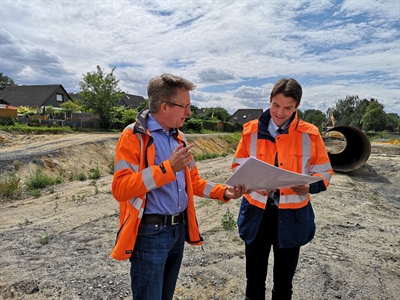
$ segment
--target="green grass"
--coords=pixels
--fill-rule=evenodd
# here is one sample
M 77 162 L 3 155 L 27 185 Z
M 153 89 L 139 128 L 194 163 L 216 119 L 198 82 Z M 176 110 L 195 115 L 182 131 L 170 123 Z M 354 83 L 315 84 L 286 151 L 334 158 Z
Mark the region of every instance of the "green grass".
M 30 126 L 26 124 L 20 124 L 18 123 L 14 125 L 4 126 L 0 126 L 0 130 L 4 131 L 13 132 L 18 132 L 26 134 L 39 133 L 41 134 L 46 133 L 58 134 L 61 133 L 71 133 L 73 132 L 71 128 L 69 126 L 59 127 L 36 126 Z
M 205 151 L 205 153 L 194 155 L 193 156 L 195 160 L 195 161 L 199 161 L 215 158 L 221 155 L 217 154 L 218 153 L 206 153 Z
M 227 134 L 219 135 L 218 137 L 224 140 L 230 144 L 235 150 L 241 138 L 241 132 L 236 132 L 232 134 Z

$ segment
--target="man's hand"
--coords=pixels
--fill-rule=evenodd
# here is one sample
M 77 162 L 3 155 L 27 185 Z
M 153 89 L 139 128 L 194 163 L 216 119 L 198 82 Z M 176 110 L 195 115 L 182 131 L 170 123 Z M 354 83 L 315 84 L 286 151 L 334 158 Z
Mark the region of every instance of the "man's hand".
M 224 194 L 224 198 L 231 199 L 235 199 L 241 197 L 246 191 L 245 185 L 238 185 L 240 186 L 235 187 L 237 186 L 232 187 L 230 186 L 226 189 Z
M 190 159 L 191 154 L 190 149 L 194 147 L 194 144 L 191 144 L 186 147 L 184 147 L 181 145 L 177 146 L 172 153 L 169 159 L 170 161 L 171 167 L 174 172 L 178 172 L 182 170 L 187 166 L 189 165 Z
M 306 185 L 302 185 L 291 187 L 292 190 L 299 195 L 304 195 L 308 194 L 310 189 L 310 185 L 308 184 Z

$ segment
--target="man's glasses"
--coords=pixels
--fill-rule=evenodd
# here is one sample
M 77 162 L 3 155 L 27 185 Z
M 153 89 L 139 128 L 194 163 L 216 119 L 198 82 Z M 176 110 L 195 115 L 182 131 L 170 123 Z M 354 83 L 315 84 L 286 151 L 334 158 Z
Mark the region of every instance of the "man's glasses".
M 191 104 L 190 104 L 186 106 L 181 105 L 176 103 L 169 102 L 165 102 L 168 104 L 173 106 L 177 106 L 185 109 L 185 110 L 187 113 L 190 109 Z

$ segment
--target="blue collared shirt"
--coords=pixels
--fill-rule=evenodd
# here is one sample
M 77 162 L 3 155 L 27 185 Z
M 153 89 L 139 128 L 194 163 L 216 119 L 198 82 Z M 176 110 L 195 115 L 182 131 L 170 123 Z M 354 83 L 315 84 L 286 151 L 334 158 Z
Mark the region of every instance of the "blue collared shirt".
M 147 214 L 153 214 L 174 215 L 182 212 L 187 208 L 188 198 L 186 191 L 186 186 L 185 171 L 183 170 L 176 173 L 176 180 L 147 193 L 147 198 L 146 207 L 144 213 Z M 147 122 L 147 126 L 150 131 L 153 138 L 154 138 L 155 154 L 155 165 L 158 165 L 169 158 L 174 150 L 179 144 L 173 136 L 176 130 L 171 128 L 170 132 L 165 131 L 157 121 L 149 114 L 149 117 Z
M 268 125 L 268 130 L 270 134 L 270 135 L 275 138 L 280 134 L 276 131 L 279 129 L 279 126 L 278 126 L 274 123 L 272 117 Z M 287 127 L 290 122 L 290 120 L 289 119 L 281 128 L 282 130 L 286 130 Z

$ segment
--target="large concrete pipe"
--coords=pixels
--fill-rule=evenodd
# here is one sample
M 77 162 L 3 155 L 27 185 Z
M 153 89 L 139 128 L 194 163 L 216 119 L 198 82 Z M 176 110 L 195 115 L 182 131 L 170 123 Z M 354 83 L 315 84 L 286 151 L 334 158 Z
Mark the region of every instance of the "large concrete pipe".
M 342 133 L 346 141 L 346 145 L 340 152 L 336 153 L 330 153 L 328 150 L 328 154 L 333 170 L 339 172 L 347 172 L 355 170 L 363 166 L 368 159 L 370 155 L 371 151 L 371 145 L 369 140 L 367 136 L 364 132 L 357 128 L 352 126 L 337 126 L 328 130 L 327 132 L 337 132 Z

